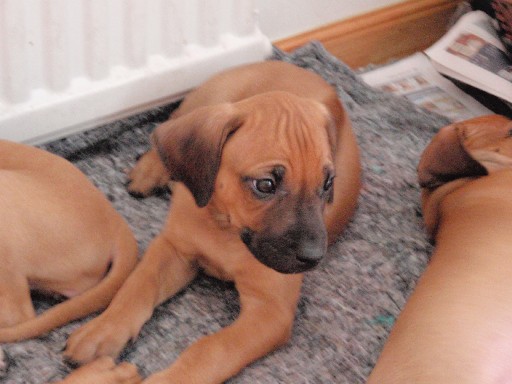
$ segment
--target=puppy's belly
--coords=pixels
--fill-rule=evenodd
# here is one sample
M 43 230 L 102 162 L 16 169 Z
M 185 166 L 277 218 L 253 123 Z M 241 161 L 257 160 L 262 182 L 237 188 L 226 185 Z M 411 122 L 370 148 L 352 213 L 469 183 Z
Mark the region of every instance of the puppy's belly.
M 29 283 L 30 289 L 49 295 L 61 295 L 65 297 L 70 298 L 77 296 L 95 286 L 102 280 L 103 276 L 102 274 L 95 274 L 95 275 L 84 273 L 81 274 L 75 273 L 76 278 L 59 280 L 53 279 L 29 279 Z

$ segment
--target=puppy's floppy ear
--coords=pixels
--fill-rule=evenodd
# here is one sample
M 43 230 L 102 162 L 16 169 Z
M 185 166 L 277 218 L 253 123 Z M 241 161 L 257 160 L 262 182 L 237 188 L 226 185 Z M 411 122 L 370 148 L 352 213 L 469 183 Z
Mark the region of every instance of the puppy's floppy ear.
M 463 177 L 481 176 L 505 168 L 512 168 L 512 122 L 504 116 L 496 115 L 489 115 L 471 119 L 442 128 L 424 151 L 418 167 L 418 173 L 420 185 L 426 188 L 435 188 L 447 182 Z
M 462 142 L 462 138 L 459 132 L 459 124 L 453 124 L 442 128 L 434 137 L 423 152 L 418 167 L 418 175 L 419 183 L 422 188 L 436 188 L 450 181 L 463 177 L 477 176 L 486 174 L 485 168 L 468 154 Z
M 242 119 L 240 115 L 232 104 L 223 104 L 213 106 L 201 107 L 176 119 L 172 119 L 158 127 L 153 134 L 153 140 L 161 158 L 169 172 L 171 179 L 183 182 L 193 195 L 198 206 L 203 207 L 207 205 L 213 193 L 216 176 L 220 165 L 222 149 L 228 137 L 242 125 Z

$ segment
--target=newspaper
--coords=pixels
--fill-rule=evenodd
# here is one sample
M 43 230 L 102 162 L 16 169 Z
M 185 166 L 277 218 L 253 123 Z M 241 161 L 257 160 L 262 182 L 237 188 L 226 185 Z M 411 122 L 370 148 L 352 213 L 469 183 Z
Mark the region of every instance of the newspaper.
M 441 73 L 487 92 L 511 103 L 512 99 L 512 63 L 506 53 L 506 49 L 500 39 L 493 25 L 495 21 L 483 11 L 474 11 L 462 16 L 454 26 L 436 43 L 425 51 L 430 58 L 434 67 Z
M 366 83 L 382 90 L 406 97 L 412 102 L 426 109 L 445 116 L 453 122 L 462 121 L 473 117 L 494 113 L 462 91 L 451 82 L 438 73 L 424 53 L 418 53 L 407 58 L 394 63 L 360 75 Z

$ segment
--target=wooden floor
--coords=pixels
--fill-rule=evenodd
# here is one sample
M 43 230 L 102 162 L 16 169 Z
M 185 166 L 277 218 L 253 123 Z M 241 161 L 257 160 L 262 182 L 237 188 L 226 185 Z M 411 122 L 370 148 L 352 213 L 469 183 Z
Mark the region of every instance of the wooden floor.
M 445 32 L 450 19 L 460 1 L 456 0 L 410 0 L 346 20 L 335 23 L 286 39 L 274 42 L 276 46 L 285 51 L 290 51 L 312 40 L 318 40 L 333 54 L 353 68 L 364 66 L 371 63 L 377 64 L 385 62 L 392 58 L 404 57 L 428 47 L 440 38 Z

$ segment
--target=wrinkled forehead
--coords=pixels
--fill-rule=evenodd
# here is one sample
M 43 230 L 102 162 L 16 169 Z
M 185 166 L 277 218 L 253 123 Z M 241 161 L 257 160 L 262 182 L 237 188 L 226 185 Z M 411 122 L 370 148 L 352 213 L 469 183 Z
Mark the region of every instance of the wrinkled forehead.
M 327 111 L 321 104 L 307 100 L 280 98 L 269 98 L 253 103 L 244 114 L 244 122 L 240 129 L 229 139 L 225 147 L 223 156 L 230 158 L 230 162 L 237 164 L 240 169 L 262 168 L 274 165 L 282 165 L 292 175 L 304 174 L 305 170 L 323 171 L 324 168 L 332 165 L 332 151 L 326 126 L 330 123 Z

